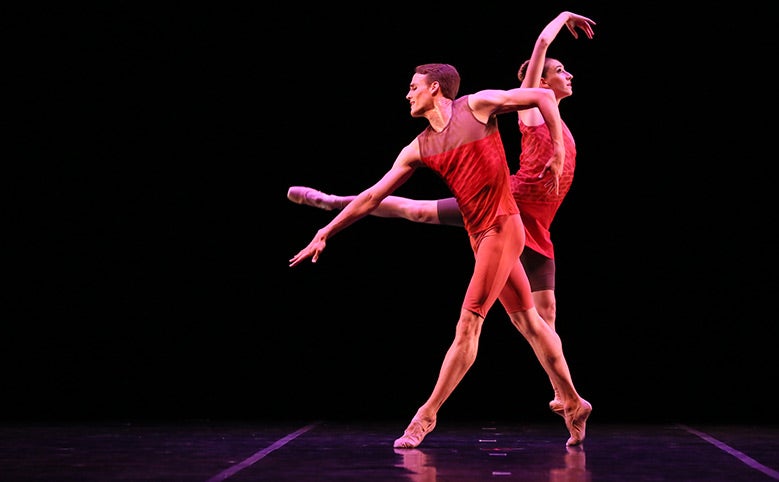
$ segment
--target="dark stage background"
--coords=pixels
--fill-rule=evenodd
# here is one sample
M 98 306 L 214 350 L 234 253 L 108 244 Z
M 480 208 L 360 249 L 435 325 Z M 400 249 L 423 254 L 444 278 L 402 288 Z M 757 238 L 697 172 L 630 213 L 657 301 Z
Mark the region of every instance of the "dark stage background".
M 288 268 L 288 260 L 335 214 L 289 203 L 285 196 L 289 185 L 310 185 L 334 193 L 355 193 L 375 182 L 425 123 L 409 116 L 405 94 L 415 64 L 440 61 L 455 64 L 463 77 L 461 93 L 517 86 L 516 69 L 529 54 L 539 30 L 561 10 L 569 9 L 598 21 L 593 41 L 561 33 L 549 51 L 574 74 L 574 96 L 561 102 L 561 111 L 578 143 L 576 182 L 552 228 L 558 259 L 558 326 L 577 387 L 594 405 L 593 421 L 778 421 L 768 401 L 775 385 L 777 344 L 773 175 L 773 109 L 775 90 L 768 72 L 777 44 L 767 31 L 765 11 L 743 3 L 682 14 L 671 2 L 520 2 L 509 8 L 485 1 L 461 8 L 448 4 L 366 4 L 355 11 L 334 4 L 258 6 L 220 3 L 105 4 L 4 7 L 10 35 L 7 96 L 18 108 L 6 122 L 9 207 L 6 240 L 7 309 L 1 337 L 5 420 L 328 418 L 409 418 L 429 394 L 453 332 L 472 261 L 464 230 L 367 217 L 332 239 L 318 264 Z M 498 305 L 486 320 L 477 363 L 439 414 L 441 418 L 547 419 L 551 388 L 529 348 Z M 422 170 L 396 194 L 432 199 L 449 195 L 441 181 Z M 512 170 L 517 167 L 518 141 L 514 115 L 504 115 L 500 121 Z

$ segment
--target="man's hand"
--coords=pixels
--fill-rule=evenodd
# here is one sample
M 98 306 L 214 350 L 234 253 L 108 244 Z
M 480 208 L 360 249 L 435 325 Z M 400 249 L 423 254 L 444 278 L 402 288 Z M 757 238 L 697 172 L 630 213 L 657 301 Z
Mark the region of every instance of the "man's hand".
M 545 184 L 548 190 L 547 192 L 551 194 L 559 195 L 559 190 L 560 178 L 563 172 L 563 160 L 559 155 L 555 154 L 547 163 L 539 176 L 539 179 L 543 178 L 549 172 L 550 177 Z
M 307 247 L 302 250 L 289 260 L 289 266 L 293 267 L 299 264 L 306 259 L 311 258 L 311 262 L 316 263 L 320 255 L 326 246 L 325 238 L 318 233 L 312 240 Z

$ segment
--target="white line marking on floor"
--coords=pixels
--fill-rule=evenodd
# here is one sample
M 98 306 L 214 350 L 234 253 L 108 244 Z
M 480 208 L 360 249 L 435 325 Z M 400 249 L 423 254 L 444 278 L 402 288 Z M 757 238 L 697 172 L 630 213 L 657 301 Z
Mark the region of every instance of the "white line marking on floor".
M 710 443 L 723 451 L 737 458 L 748 466 L 765 474 L 775 480 L 779 480 L 779 471 L 773 469 L 765 466 L 747 455 L 714 438 L 707 434 L 683 425 L 680 425 L 680 427 Z
M 268 447 L 254 454 L 250 457 L 241 462 L 210 478 L 207 482 L 216 482 L 225 480 L 241 470 L 255 463 L 263 458 L 267 455 L 283 446 L 294 439 L 315 427 L 318 423 L 313 423 L 302 428 L 290 434 L 275 442 Z

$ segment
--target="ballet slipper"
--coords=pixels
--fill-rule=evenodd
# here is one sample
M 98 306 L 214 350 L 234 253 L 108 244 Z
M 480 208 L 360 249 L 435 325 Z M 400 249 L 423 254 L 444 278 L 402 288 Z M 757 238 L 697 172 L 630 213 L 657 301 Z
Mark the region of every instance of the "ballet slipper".
M 415 448 L 420 444 L 427 434 L 431 432 L 436 427 L 436 419 L 434 418 L 429 422 L 424 422 L 422 418 L 423 417 L 415 416 L 410 423 L 404 432 L 403 436 L 395 440 L 393 446 L 395 448 Z
M 549 408 L 555 413 L 563 417 L 565 416 L 564 413 L 564 404 L 561 400 L 555 399 L 549 402 Z
M 581 444 L 585 438 L 586 422 L 592 410 L 591 404 L 584 399 L 580 399 L 579 405 L 575 408 L 570 410 L 566 410 L 564 416 L 566 424 L 570 434 L 570 437 L 566 443 L 566 446 L 573 446 Z
M 325 210 L 331 210 L 334 208 L 329 204 L 331 196 L 312 188 L 303 186 L 293 186 L 289 188 L 287 195 L 288 199 L 293 202 L 319 208 Z

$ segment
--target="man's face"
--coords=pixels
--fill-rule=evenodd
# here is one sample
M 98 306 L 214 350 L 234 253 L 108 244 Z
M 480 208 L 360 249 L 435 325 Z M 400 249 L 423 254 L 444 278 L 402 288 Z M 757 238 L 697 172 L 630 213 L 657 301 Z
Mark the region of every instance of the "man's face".
M 431 84 L 428 83 L 426 74 L 414 74 L 412 78 L 406 98 L 410 101 L 410 113 L 412 117 L 422 117 L 427 110 L 431 108 L 432 104 Z

